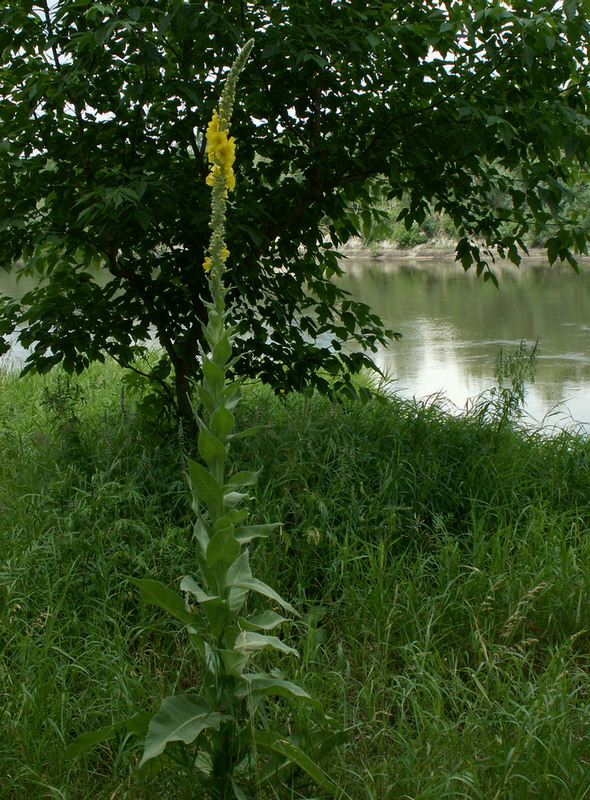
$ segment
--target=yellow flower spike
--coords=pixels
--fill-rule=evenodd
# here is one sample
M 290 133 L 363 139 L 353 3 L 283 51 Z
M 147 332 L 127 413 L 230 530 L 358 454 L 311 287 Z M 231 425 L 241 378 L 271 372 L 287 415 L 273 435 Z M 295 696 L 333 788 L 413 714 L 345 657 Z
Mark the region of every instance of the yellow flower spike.
M 240 53 L 229 72 L 220 100 L 219 110 L 215 109 L 207 125 L 205 147 L 207 159 L 211 168 L 205 179 L 207 185 L 212 188 L 211 217 L 210 225 L 212 232 L 208 253 L 203 263 L 204 272 L 210 273 L 211 291 L 216 308 L 221 314 L 224 307 L 224 293 L 221 279 L 229 253 L 224 241 L 226 209 L 228 191 L 235 189 L 236 180 L 233 168 L 236 144 L 234 136 L 229 137 L 229 127 L 235 96 L 237 78 L 253 46 L 253 40 L 249 40 Z

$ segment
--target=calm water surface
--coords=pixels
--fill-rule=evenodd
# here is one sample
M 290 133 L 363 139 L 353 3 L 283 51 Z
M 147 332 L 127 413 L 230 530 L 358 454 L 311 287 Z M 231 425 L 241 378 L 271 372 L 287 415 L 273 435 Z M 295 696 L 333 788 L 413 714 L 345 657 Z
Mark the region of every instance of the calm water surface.
M 367 303 L 395 330 L 403 334 L 402 340 L 380 350 L 374 358 L 378 366 L 395 380 L 394 390 L 404 396 L 422 398 L 439 392 L 461 410 L 469 400 L 494 386 L 495 363 L 500 347 L 515 348 L 523 341 L 540 341 L 535 383 L 527 389 L 527 412 L 536 422 L 564 427 L 581 425 L 590 433 L 590 266 L 583 266 L 578 276 L 568 267 L 551 268 L 546 264 L 525 263 L 519 269 L 509 266 L 497 266 L 500 290 L 468 273 L 457 264 L 410 261 L 351 261 L 344 262 L 346 274 L 341 283 L 354 297 Z

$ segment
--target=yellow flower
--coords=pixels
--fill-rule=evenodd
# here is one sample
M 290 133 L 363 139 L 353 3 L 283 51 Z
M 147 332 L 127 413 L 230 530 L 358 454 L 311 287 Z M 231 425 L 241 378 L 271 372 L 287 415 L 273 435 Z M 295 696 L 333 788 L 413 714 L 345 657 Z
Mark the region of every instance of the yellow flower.
M 226 188 L 233 191 L 235 188 L 235 175 L 232 167 L 230 166 L 224 168 L 224 175 Z M 221 174 L 222 168 L 219 164 L 214 164 L 211 171 L 207 176 L 205 180 L 206 180 L 207 185 L 213 187 L 216 181 Z
M 207 154 L 210 162 L 217 162 L 228 166 L 234 163 L 235 157 L 235 141 L 234 137 L 228 138 L 228 132 L 227 128 L 221 126 L 224 121 L 220 119 L 217 110 L 214 110 L 212 118 L 208 125 L 206 134 L 207 144 Z
M 228 258 L 230 254 L 230 252 L 227 247 L 224 244 L 221 251 L 221 256 L 223 261 L 225 262 Z
M 220 173 L 221 169 L 219 165 L 213 165 L 212 170 L 207 177 L 206 180 L 207 185 L 213 186 L 217 178 Z
M 227 143 L 227 133 L 224 131 L 215 131 L 211 133 L 207 132 L 207 154 L 210 162 L 213 162 L 219 149 L 223 148 Z
M 218 165 L 231 166 L 235 160 L 235 141 L 234 137 L 227 138 L 227 132 L 223 131 L 213 134 L 208 140 L 207 154 L 209 162 Z
M 206 256 L 203 263 L 203 268 L 205 272 L 209 272 L 211 269 L 212 265 L 210 256 Z
M 232 165 L 235 160 L 235 141 L 234 136 L 216 143 L 215 145 L 211 144 L 211 148 L 213 151 L 215 161 L 227 167 Z
M 222 177 L 226 190 L 233 190 L 235 186 L 235 176 L 232 166 L 235 161 L 235 137 L 228 137 L 228 129 L 222 126 L 228 123 L 220 118 L 218 112 L 214 110 L 212 118 L 208 124 L 206 136 L 207 142 L 207 156 L 212 168 L 205 182 L 211 187 Z
M 207 138 L 220 130 L 219 117 L 217 109 L 214 109 L 213 113 L 212 118 L 208 124 L 207 131 Z

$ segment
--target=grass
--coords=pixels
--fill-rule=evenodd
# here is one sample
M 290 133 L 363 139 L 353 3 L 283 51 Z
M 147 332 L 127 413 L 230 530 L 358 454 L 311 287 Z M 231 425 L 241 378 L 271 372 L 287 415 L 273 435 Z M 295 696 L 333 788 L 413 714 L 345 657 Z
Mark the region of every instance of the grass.
M 349 733 L 349 742 L 324 766 L 352 800 L 437 800 L 447 798 L 498 800 L 583 800 L 590 797 L 590 758 L 587 745 L 590 721 L 590 442 L 568 433 L 549 439 L 479 414 L 452 418 L 440 408 L 393 399 L 364 405 L 334 405 L 323 398 L 278 400 L 257 386 L 247 390 L 240 423 L 265 425 L 257 437 L 238 441 L 232 455 L 239 466 L 262 469 L 252 513 L 261 521 L 284 521 L 281 534 L 255 548 L 255 573 L 296 604 L 303 616 L 292 631 L 302 658 L 282 658 L 279 668 L 318 697 Z M 102 800 L 195 797 L 171 770 L 137 773 L 140 747 L 124 738 L 68 763 L 63 750 L 77 734 L 106 725 L 139 709 L 155 709 L 163 696 L 198 684 L 198 665 L 187 660 L 182 631 L 165 615 L 140 603 L 128 577 L 155 577 L 171 585 L 192 569 L 190 518 L 179 434 L 155 430 L 139 418 L 121 391 L 119 370 L 110 364 L 91 370 L 73 384 L 61 375 L 18 380 L 7 372 L 0 377 L 0 692 L 0 799 Z M 276 789 L 276 799 L 318 796 L 297 777 Z M 283 723 L 289 711 L 278 705 L 272 711 Z

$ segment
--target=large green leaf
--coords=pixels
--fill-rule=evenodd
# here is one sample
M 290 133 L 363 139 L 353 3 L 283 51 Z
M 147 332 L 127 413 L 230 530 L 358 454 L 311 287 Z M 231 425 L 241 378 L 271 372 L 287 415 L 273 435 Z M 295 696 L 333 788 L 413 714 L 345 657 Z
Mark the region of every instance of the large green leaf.
M 243 743 L 253 745 L 260 751 L 266 752 L 281 756 L 304 771 L 323 789 L 332 795 L 336 795 L 341 791 L 339 787 L 333 783 L 320 767 L 294 743 L 277 733 L 266 731 L 258 731 L 246 728 L 240 735 Z
M 249 558 L 248 551 L 244 551 L 232 565 L 229 569 L 227 575 L 227 585 L 243 588 L 256 592 L 274 600 L 286 610 L 296 616 L 299 616 L 293 607 L 286 601 L 281 596 L 265 583 L 253 577 L 249 564 Z
M 211 472 L 202 465 L 192 460 L 189 460 L 189 474 L 191 485 L 196 493 L 197 497 L 209 507 L 213 506 L 216 503 L 221 503 L 223 495 L 223 489 Z
M 241 627 L 246 630 L 256 630 L 260 629 L 265 630 L 270 630 L 289 620 L 285 618 L 273 611 L 267 610 L 252 618 L 248 619 L 241 618 L 239 621 Z
M 217 595 L 208 595 L 195 580 L 190 576 L 185 576 L 182 580 L 180 585 L 181 591 L 185 592 L 195 597 L 212 628 L 214 634 L 217 635 L 223 631 L 224 626 L 228 624 L 236 612 L 232 610 L 230 601 Z
M 209 421 L 209 426 L 211 433 L 219 439 L 224 440 L 233 428 L 235 421 L 234 414 L 223 406 L 218 406 L 213 413 Z
M 207 547 L 207 560 L 210 566 L 218 575 L 225 574 L 229 566 L 234 563 L 240 553 L 240 544 L 233 535 L 233 527 L 217 532 L 212 536 Z
M 224 460 L 226 456 L 226 448 L 223 443 L 203 426 L 201 426 L 198 437 L 198 444 L 199 452 L 204 460 L 210 468 Z
M 267 537 L 280 526 L 280 523 L 272 523 L 268 524 L 264 524 L 235 527 L 234 534 L 237 540 L 242 544 L 246 544 L 256 538 L 265 538 Z
M 198 514 L 194 527 L 194 535 L 198 545 L 202 558 L 205 559 L 207 546 L 211 535 L 211 529 L 209 525 L 202 515 Z
M 248 495 L 238 492 L 233 491 L 229 491 L 224 494 L 223 500 L 224 506 L 224 510 L 231 510 L 242 502 L 248 498 Z
M 180 587 L 181 591 L 192 594 L 197 600 L 199 604 L 205 603 L 214 600 L 219 600 L 223 599 L 216 595 L 210 595 L 205 592 L 197 581 L 190 576 L 186 576 L 181 579 Z
M 346 732 L 339 731 L 335 733 L 324 729 L 316 729 L 311 732 L 307 730 L 304 736 L 293 735 L 288 738 L 292 743 L 309 756 L 316 763 L 325 758 L 337 747 L 342 745 L 349 739 Z M 258 784 L 261 788 L 267 786 L 272 787 L 285 780 L 287 776 L 294 771 L 295 765 L 287 758 L 276 755 L 261 770 L 257 776 Z
M 226 673 L 236 678 L 242 679 L 244 677 L 242 673 L 248 663 L 250 656 L 246 653 L 239 653 L 235 651 L 220 649 L 218 653 L 224 666 Z
M 248 595 L 248 590 L 243 588 L 231 587 L 229 594 L 229 598 L 228 602 L 231 613 L 235 616 L 241 610 Z
M 254 471 L 240 471 L 230 477 L 227 483 L 227 487 L 240 488 L 247 486 L 254 485 L 258 478 L 260 471 L 252 472 Z
M 243 677 L 247 685 L 239 686 L 236 693 L 241 697 L 249 694 L 258 695 L 267 695 L 280 696 L 303 701 L 312 706 L 321 713 L 323 713 L 323 708 L 321 703 L 312 697 L 301 687 L 289 681 L 272 677 L 262 673 L 247 673 Z
M 148 579 L 129 578 L 130 582 L 137 586 L 140 591 L 140 597 L 146 603 L 160 607 L 178 619 L 187 624 L 196 624 L 200 618 L 187 609 L 181 595 L 167 587 L 159 581 Z
M 152 718 L 146 735 L 144 751 L 140 766 L 149 760 L 156 757 L 162 753 L 169 742 L 179 741 L 190 744 L 204 731 L 208 729 L 217 730 L 222 722 L 229 717 L 214 710 L 208 701 L 200 696 L 186 695 L 177 695 L 165 699 L 158 710 Z
M 207 356 L 202 359 L 202 367 L 205 380 L 208 385 L 206 388 L 213 394 L 217 394 L 223 390 L 225 379 L 224 373 L 222 369 L 211 361 Z
M 237 509 L 233 508 L 226 511 L 223 516 L 216 520 L 214 527 L 215 530 L 221 530 L 232 525 L 236 525 L 244 521 L 248 515 L 248 509 Z
M 282 607 L 287 611 L 295 616 L 299 616 L 298 612 L 272 588 L 258 579 L 252 577 L 250 578 L 246 578 L 240 581 L 235 581 L 232 585 L 248 589 L 276 601 Z
M 230 411 L 236 407 L 240 401 L 241 397 L 241 385 L 237 382 L 226 385 L 220 393 L 224 406 Z
M 247 550 L 244 550 L 228 571 L 227 580 L 229 585 L 239 585 L 244 579 L 253 577 L 249 563 L 249 555 Z
M 277 637 L 260 634 L 253 631 L 242 631 L 236 638 L 234 646 L 234 650 L 241 653 L 246 653 L 258 650 L 269 649 L 273 649 L 297 656 L 299 655 L 297 650 L 287 645 Z
M 213 398 L 210 391 L 200 384 L 198 384 L 196 388 L 200 400 L 202 404 L 209 413 L 213 412 L 216 406 Z
M 213 361 L 221 367 L 223 367 L 231 357 L 231 348 L 230 337 L 227 331 L 223 331 L 220 337 L 213 347 L 212 357 Z

